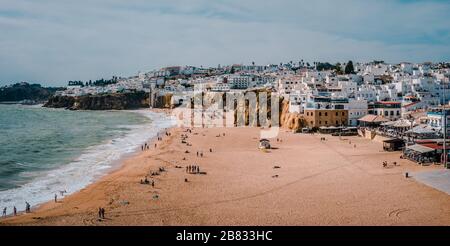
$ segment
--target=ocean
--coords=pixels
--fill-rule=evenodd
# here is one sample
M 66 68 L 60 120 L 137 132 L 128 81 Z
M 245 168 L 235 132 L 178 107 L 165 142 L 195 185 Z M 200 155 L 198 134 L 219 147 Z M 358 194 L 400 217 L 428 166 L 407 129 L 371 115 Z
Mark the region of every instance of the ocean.
M 26 202 L 33 206 L 52 200 L 57 193 L 60 197 L 59 191 L 67 191 L 67 195 L 78 191 L 119 165 L 119 160 L 124 157 L 139 150 L 143 143 L 156 136 L 159 131 L 174 125 L 173 121 L 162 114 L 152 112 L 148 110 L 126 111 L 72 111 L 61 109 L 53 109 L 36 106 L 10 105 L 0 105 L 0 209 L 6 207 L 9 215 L 15 205 L 19 211 L 24 211 Z

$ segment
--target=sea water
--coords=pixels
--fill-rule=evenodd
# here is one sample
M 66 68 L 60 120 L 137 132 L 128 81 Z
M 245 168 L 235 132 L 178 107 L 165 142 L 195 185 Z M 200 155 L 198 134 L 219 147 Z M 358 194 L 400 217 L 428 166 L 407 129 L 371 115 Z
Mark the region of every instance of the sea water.
M 66 191 L 66 195 L 77 191 L 85 187 L 112 169 L 119 159 L 138 150 L 143 143 L 156 136 L 159 131 L 174 125 L 174 121 L 160 113 L 151 112 L 147 110 L 129 111 L 72 111 L 61 109 L 53 109 L 34 106 L 10 105 L 0 105 L 0 209 L 7 207 L 7 214 L 12 213 L 14 205 L 20 211 L 25 209 L 25 201 L 33 206 L 53 199 L 55 194 L 60 195 L 60 191 Z

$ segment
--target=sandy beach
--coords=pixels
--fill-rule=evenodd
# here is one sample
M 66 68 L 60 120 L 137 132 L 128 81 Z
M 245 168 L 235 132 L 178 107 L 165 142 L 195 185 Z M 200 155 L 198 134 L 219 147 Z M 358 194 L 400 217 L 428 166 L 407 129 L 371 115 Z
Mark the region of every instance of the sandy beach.
M 123 166 L 82 190 L 59 201 L 46 203 L 30 213 L 0 220 L 0 225 L 450 225 L 450 197 L 446 194 L 417 182 L 413 179 L 406 179 L 404 173 L 443 168 L 438 166 L 423 167 L 409 161 L 400 159 L 400 152 L 388 153 L 382 151 L 382 144 L 358 137 L 347 137 L 343 138 L 318 135 L 295 134 L 282 130 L 278 136 L 282 141 L 270 140 L 274 149 L 264 152 L 258 149 L 260 128 L 194 128 L 191 133 L 181 128 L 172 128 L 170 137 L 163 135 L 163 141 L 156 141 L 157 147 L 152 144 L 150 150 L 141 152 L 123 161 Z M 186 174 L 186 166 L 196 164 L 204 174 Z M 99 207 L 106 208 L 106 218 L 99 221 L 97 213 Z M 155 182 L 155 186 L 139 183 L 146 176 Z M 181 142 L 181 134 L 187 134 L 189 146 Z M 161 166 L 166 170 L 159 175 L 151 177 L 151 172 L 157 172 Z M 389 161 L 389 168 L 382 168 L 382 161 Z M 203 152 L 203 157 L 197 156 L 197 151 Z M 321 137 L 326 137 L 326 141 L 321 141 Z M 397 167 L 391 164 L 397 161 Z

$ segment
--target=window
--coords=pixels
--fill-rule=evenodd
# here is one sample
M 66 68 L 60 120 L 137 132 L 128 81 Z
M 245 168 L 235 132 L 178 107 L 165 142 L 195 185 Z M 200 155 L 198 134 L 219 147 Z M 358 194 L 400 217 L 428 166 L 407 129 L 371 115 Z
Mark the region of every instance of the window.
M 399 117 L 400 113 L 397 109 L 397 117 L 398 115 Z
M 307 116 L 309 116 L 309 112 L 307 112 Z
M 385 111 L 384 114 L 386 116 L 388 116 L 388 111 Z
M 339 121 L 336 121 L 336 125 L 338 126 L 339 125 Z
M 313 125 L 313 121 L 311 121 L 310 124 Z
M 322 114 L 323 113 L 319 112 L 319 116 L 322 116 Z
M 328 121 L 325 121 L 326 126 L 328 123 Z
M 336 112 L 336 116 L 338 116 L 338 112 Z
M 325 116 L 328 116 L 328 114 L 329 113 L 325 112 Z
M 392 112 L 391 110 L 390 115 L 393 116 L 394 114 L 393 110 Z
M 319 125 L 322 124 L 321 120 L 320 122 L 319 120 Z
M 342 116 L 345 116 L 345 112 L 342 112 Z

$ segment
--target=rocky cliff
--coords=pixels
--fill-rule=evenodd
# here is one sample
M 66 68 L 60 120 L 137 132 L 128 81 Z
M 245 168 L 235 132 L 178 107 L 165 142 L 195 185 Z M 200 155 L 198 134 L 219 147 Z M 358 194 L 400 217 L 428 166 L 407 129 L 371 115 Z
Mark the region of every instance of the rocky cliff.
M 240 122 L 243 122 L 243 125 L 248 126 L 258 127 L 270 125 L 272 115 L 271 108 L 271 99 L 269 96 L 267 99 L 267 112 L 259 112 L 259 104 L 261 103 L 259 100 L 259 93 L 267 93 L 268 96 L 273 91 L 266 89 L 258 89 L 256 90 L 249 91 L 243 94 L 250 92 L 255 93 L 256 97 L 256 105 L 250 106 L 248 101 L 246 100 L 245 104 L 238 104 L 236 101 L 231 107 L 238 110 L 234 110 L 234 123 L 236 127 L 238 124 L 238 112 L 244 112 L 243 119 L 240 119 Z M 305 120 L 303 116 L 297 113 L 289 113 L 289 101 L 282 97 L 278 98 L 279 102 L 279 121 L 280 127 L 291 130 L 296 131 L 301 130 L 306 124 Z M 215 98 L 213 93 L 203 95 L 205 101 L 214 103 Z M 267 122 L 260 122 L 259 114 L 262 113 L 267 114 Z M 224 107 L 226 107 L 227 101 L 226 101 L 225 93 L 222 98 Z M 249 115 L 254 115 L 252 123 Z
M 300 130 L 304 127 L 307 125 L 303 116 L 297 113 L 290 113 L 289 110 L 289 101 L 287 100 L 283 100 L 280 104 L 280 123 L 281 127 L 295 131 L 299 131 Z
M 54 96 L 50 98 L 44 106 L 44 107 L 57 108 L 64 108 L 72 110 L 114 110 L 135 109 L 140 108 L 149 107 L 149 97 L 148 93 L 140 92 L 136 92 L 132 93 L 109 94 L 101 95 L 89 95 L 72 97 L 64 96 Z

